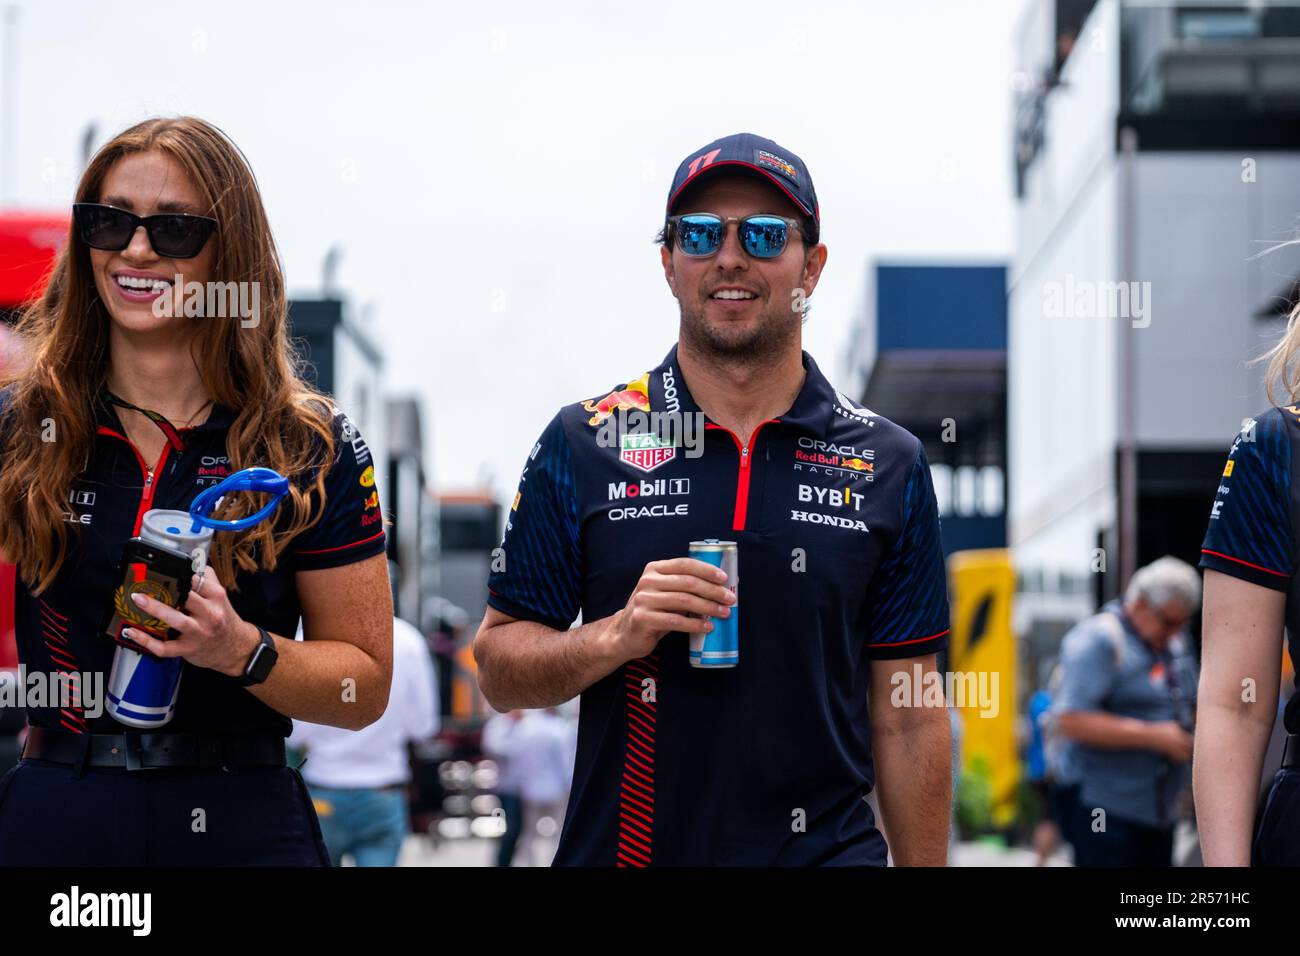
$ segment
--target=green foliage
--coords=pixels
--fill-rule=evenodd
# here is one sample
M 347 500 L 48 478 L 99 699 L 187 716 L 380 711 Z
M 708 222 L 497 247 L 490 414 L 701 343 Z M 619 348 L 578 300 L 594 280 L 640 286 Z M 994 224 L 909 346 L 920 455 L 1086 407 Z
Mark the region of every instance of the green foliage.
M 986 757 L 982 754 L 973 757 L 968 768 L 963 770 L 959 777 L 956 798 L 956 822 L 960 836 L 967 840 L 993 831 L 992 808 L 993 804 L 990 768 Z

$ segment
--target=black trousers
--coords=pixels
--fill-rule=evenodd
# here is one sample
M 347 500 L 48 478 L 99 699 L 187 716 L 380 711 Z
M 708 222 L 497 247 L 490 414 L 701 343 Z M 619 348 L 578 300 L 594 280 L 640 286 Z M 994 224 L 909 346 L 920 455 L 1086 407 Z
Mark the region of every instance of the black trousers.
M 1061 834 L 1073 846 L 1075 866 L 1084 867 L 1172 867 L 1173 829 L 1147 826 L 1118 817 L 1107 810 L 1105 817 L 1105 827 L 1101 830 L 1094 829 L 1095 808 L 1083 805 L 1079 798 L 1079 786 L 1058 788 Z
M 1279 770 L 1275 777 L 1257 826 L 1253 850 L 1253 864 L 1259 866 L 1300 866 L 1300 768 Z
M 310 796 L 298 771 L 289 767 L 158 769 L 131 772 L 121 768 L 88 768 L 80 777 L 71 766 L 28 758 L 0 778 L 0 866 L 330 866 L 330 860 Z

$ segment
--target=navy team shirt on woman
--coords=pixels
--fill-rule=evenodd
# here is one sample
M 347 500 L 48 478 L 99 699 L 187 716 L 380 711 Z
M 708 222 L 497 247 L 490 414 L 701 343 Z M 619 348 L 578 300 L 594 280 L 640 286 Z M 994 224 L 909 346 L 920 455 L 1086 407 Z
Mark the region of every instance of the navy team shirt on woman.
M 50 589 L 34 596 L 18 575 L 15 603 L 15 626 L 20 660 L 29 672 L 103 672 L 105 687 L 116 645 L 101 631 L 117 585 L 119 563 L 126 540 L 138 534 L 143 514 L 150 509 L 187 510 L 198 493 L 232 473 L 225 447 L 227 431 L 236 416 L 232 410 L 216 404 L 204 424 L 178 430 L 182 447 L 165 444 L 158 462 L 145 463 L 127 438 L 113 406 L 101 397 L 96 406 L 96 433 L 87 468 L 72 487 L 64 520 L 74 524 L 67 557 Z M 294 572 L 346 565 L 385 552 L 385 536 L 368 447 L 342 412 L 337 410 L 333 422 L 336 458 L 326 477 L 327 502 L 320 522 L 291 542 L 273 571 L 239 572 L 229 601 L 241 618 L 282 637 L 296 634 L 301 611 L 294 580 Z M 231 678 L 211 669 L 185 665 L 174 717 L 164 728 L 166 732 L 252 733 L 270 731 L 287 737 L 293 724 Z M 128 729 L 104 712 L 97 717 L 87 714 L 84 699 L 81 707 L 27 707 L 30 725 L 86 733 L 121 733 Z M 287 498 L 276 520 L 283 525 L 292 516 Z M 8 396 L 0 390 L 0 427 Z M 315 473 L 299 480 L 305 486 Z
M 929 656 L 947 644 L 948 610 L 938 517 L 926 458 L 916 437 L 837 394 L 805 352 L 806 382 L 788 413 L 762 424 L 746 441 L 706 419 L 700 455 L 681 447 L 617 447 L 597 437 L 617 407 L 698 414 L 672 349 L 663 365 L 601 398 L 567 406 L 550 422 L 526 464 L 503 539 L 504 567 L 490 575 L 488 604 L 505 614 L 566 630 L 579 614 L 590 622 L 622 610 L 648 562 L 688 555 L 689 541 L 713 537 L 738 542 L 740 663 L 731 670 L 692 669 L 685 634 L 669 634 L 647 657 L 627 663 L 581 693 L 578 749 L 571 796 L 555 862 L 559 865 L 746 865 L 885 864 L 887 848 L 864 798 L 874 785 L 867 696 L 872 659 Z
M 1285 606 L 1289 653 L 1294 668 L 1300 655 L 1296 637 L 1300 634 L 1300 595 L 1295 594 L 1296 544 L 1292 527 L 1292 515 L 1300 512 L 1295 496 L 1300 486 L 1294 479 L 1293 445 L 1300 436 L 1300 407 L 1274 408 L 1248 422 L 1231 446 L 1212 509 L 1199 565 L 1289 595 Z M 1300 733 L 1300 693 L 1289 699 L 1284 722 L 1289 733 Z M 1298 688 L 1300 684 L 1300 668 L 1296 668 Z

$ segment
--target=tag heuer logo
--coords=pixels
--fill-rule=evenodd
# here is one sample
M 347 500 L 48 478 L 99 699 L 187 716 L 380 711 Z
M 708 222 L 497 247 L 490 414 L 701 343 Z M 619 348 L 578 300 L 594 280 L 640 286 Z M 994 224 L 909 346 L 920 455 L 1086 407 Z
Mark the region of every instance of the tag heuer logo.
M 622 436 L 620 459 L 625 462 L 645 472 L 649 472 L 673 459 L 677 453 L 673 441 L 651 434 L 631 434 Z

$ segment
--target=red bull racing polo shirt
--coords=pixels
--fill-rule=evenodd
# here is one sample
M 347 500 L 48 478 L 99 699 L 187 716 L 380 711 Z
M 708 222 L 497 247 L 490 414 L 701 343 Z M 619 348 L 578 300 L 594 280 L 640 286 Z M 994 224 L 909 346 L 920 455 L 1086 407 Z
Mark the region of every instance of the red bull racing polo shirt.
M 63 519 L 74 526 L 68 554 L 51 587 L 38 596 L 30 592 L 19 571 L 15 601 L 15 623 L 20 661 L 27 671 L 86 673 L 101 672 L 106 682 L 116 645 L 100 631 L 118 583 L 117 576 L 124 543 L 138 534 L 144 513 L 153 508 L 187 510 L 198 493 L 232 473 L 225 440 L 235 411 L 217 404 L 203 424 L 174 431 L 179 444 L 168 441 L 156 463 L 145 462 L 128 439 L 113 406 L 102 397 L 96 404 L 96 432 L 86 470 L 74 482 Z M 241 618 L 280 636 L 294 636 L 301 614 L 294 572 L 342 566 L 385 552 L 386 542 L 369 448 L 344 413 L 336 410 L 333 422 L 335 457 L 324 479 L 327 499 L 319 522 L 293 539 L 273 571 L 239 572 L 229 601 Z M 273 710 L 231 678 L 214 670 L 186 665 L 174 715 L 167 732 L 249 733 L 269 730 L 287 736 L 293 727 L 290 719 Z M 52 700 L 45 706 L 26 706 L 30 725 L 85 733 L 122 733 L 125 728 L 105 712 L 93 717 L 83 706 L 60 707 Z M 13 390 L 0 390 L 0 450 L 12 425 L 5 414 Z M 276 520 L 283 525 L 291 516 L 287 497 Z M 299 478 L 305 488 L 314 479 L 315 471 Z
M 713 538 L 738 542 L 739 665 L 722 671 L 691 668 L 685 634 L 671 633 L 645 658 L 629 662 L 581 693 L 577 760 L 556 865 L 884 865 L 887 849 L 865 798 L 874 785 L 867 694 L 872 659 L 928 656 L 947 646 L 948 604 L 938 516 L 927 460 L 918 438 L 837 393 L 805 352 L 806 381 L 789 412 L 762 424 L 750 436 L 738 436 L 703 417 L 679 368 L 675 347 L 660 366 L 601 397 L 567 406 L 555 416 L 528 457 L 502 542 L 504 559 L 489 580 L 489 605 L 509 615 L 565 630 L 579 616 L 592 622 L 622 610 L 648 562 L 687 555 L 690 541 Z M 700 421 L 704 427 L 613 436 L 607 424 L 621 409 Z

